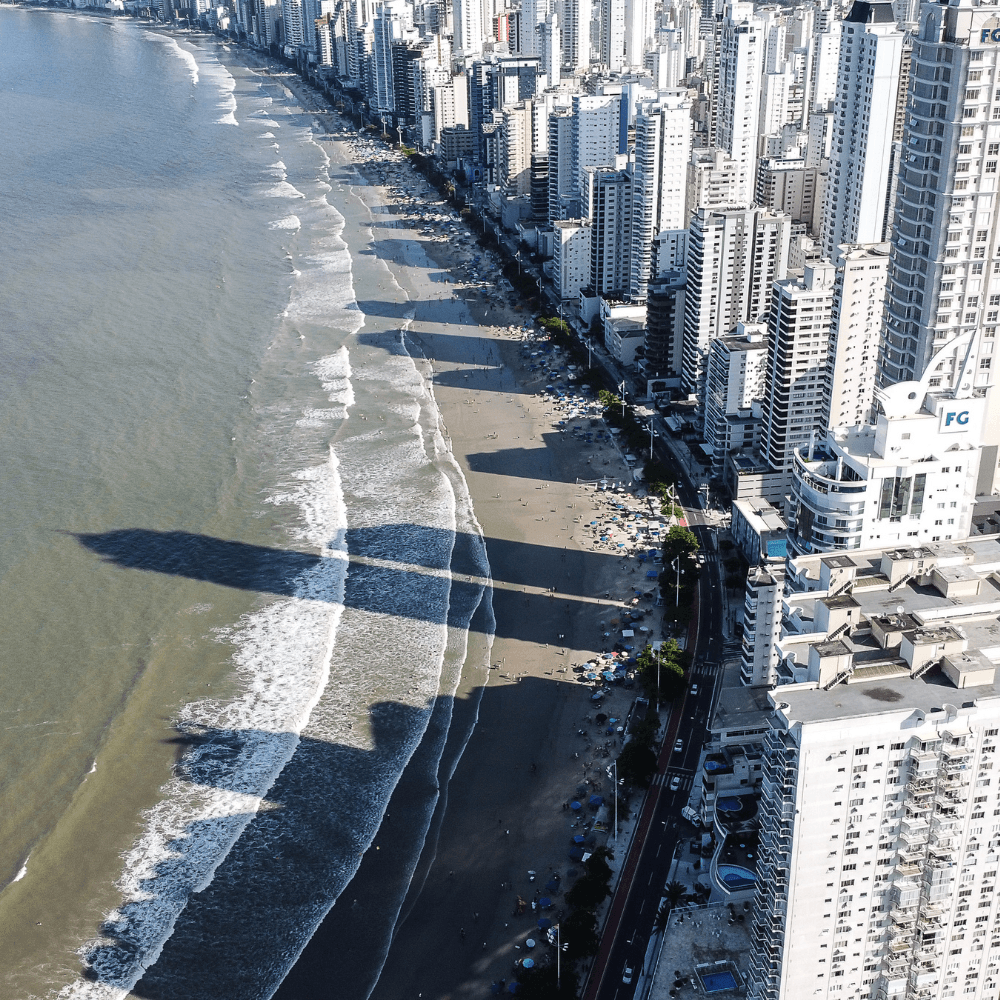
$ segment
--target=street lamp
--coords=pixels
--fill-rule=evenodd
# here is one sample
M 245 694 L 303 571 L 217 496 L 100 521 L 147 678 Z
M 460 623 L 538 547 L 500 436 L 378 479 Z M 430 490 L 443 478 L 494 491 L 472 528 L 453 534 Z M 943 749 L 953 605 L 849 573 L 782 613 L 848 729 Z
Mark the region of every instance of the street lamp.
M 656 713 L 658 716 L 659 710 L 660 677 L 660 649 L 658 645 L 656 650 L 657 672 L 656 701 Z
M 617 842 L 618 826 L 617 790 L 618 786 L 617 771 L 617 757 L 613 764 L 614 772 L 614 827 L 615 825 L 614 837 L 615 843 Z
M 679 606 L 679 588 L 680 566 L 680 556 L 676 556 L 670 565 L 675 569 L 676 573 L 675 603 L 675 607 Z
M 621 393 L 622 413 L 622 417 L 624 420 L 625 410 L 625 381 L 624 378 L 622 382 L 618 387 Z

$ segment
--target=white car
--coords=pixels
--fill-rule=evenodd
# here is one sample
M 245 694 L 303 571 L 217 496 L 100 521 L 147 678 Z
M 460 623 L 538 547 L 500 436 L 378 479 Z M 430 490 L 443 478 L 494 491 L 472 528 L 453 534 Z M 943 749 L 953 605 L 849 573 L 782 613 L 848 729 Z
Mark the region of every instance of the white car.
M 680 776 L 676 775 L 671 779 L 669 787 L 671 791 L 678 791 L 680 784 Z
M 632 982 L 634 971 L 632 967 L 626 966 L 624 969 L 622 980 L 623 984 L 630 985 Z
M 698 689 L 698 684 L 692 684 L 690 690 L 690 694 L 693 696 L 697 696 L 699 688 Z
M 681 753 L 683 750 L 683 743 L 682 739 L 676 739 L 673 749 L 673 752 L 677 753 Z

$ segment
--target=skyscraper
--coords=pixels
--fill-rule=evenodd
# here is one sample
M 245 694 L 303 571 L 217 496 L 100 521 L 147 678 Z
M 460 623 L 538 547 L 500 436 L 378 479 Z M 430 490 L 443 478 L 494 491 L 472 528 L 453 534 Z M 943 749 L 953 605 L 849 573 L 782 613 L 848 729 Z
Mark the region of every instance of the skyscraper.
M 768 310 L 772 282 L 785 277 L 790 239 L 790 218 L 758 207 L 717 210 L 698 209 L 691 221 L 688 249 L 688 285 L 685 299 L 683 381 L 687 392 L 703 395 L 705 360 L 711 338 L 731 333 L 740 321 L 754 321 Z
M 896 119 L 902 109 L 899 91 L 901 64 L 903 59 L 904 35 L 896 26 L 890 0 L 856 0 L 842 25 L 830 164 L 822 229 L 822 246 L 825 257 L 832 259 L 840 243 L 877 243 L 887 240 L 892 221 L 893 142 Z
M 633 193 L 630 295 L 635 302 L 644 300 L 648 283 L 653 275 L 653 240 L 664 230 L 681 230 L 686 228 L 686 169 L 691 149 L 690 101 L 685 91 L 662 92 L 656 101 L 641 102 L 637 108 L 635 126 L 635 156 L 633 172 Z M 683 268 L 684 261 L 664 260 L 658 264 L 661 271 Z
M 764 22 L 754 15 L 753 4 L 737 0 L 726 5 L 719 41 L 718 84 L 716 94 L 715 123 L 716 145 L 725 150 L 737 164 L 738 176 L 736 199 L 740 204 L 749 204 L 754 197 L 759 138 L 760 97 L 765 43 Z

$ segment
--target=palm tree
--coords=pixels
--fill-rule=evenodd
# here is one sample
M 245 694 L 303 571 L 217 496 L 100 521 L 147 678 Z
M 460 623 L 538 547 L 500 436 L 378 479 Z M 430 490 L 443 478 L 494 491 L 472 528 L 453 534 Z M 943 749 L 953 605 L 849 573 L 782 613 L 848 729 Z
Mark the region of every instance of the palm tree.
M 660 932 L 665 931 L 671 911 L 671 907 L 668 903 L 664 903 L 659 909 L 654 919 L 654 923 L 653 928 L 654 932 Z
M 674 908 L 681 903 L 688 891 L 687 887 L 679 881 L 673 880 L 665 885 L 665 893 L 668 905 L 670 909 Z

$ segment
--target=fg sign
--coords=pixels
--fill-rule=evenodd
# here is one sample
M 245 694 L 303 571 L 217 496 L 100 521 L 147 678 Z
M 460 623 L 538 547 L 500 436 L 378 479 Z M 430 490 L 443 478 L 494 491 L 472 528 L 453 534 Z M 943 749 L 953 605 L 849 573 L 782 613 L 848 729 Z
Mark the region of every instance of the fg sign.
M 941 414 L 940 432 L 958 432 L 966 430 L 970 419 L 970 411 L 966 409 L 944 409 Z
M 1000 43 L 1000 27 L 995 28 L 981 28 L 980 43 L 992 42 L 995 43 Z

